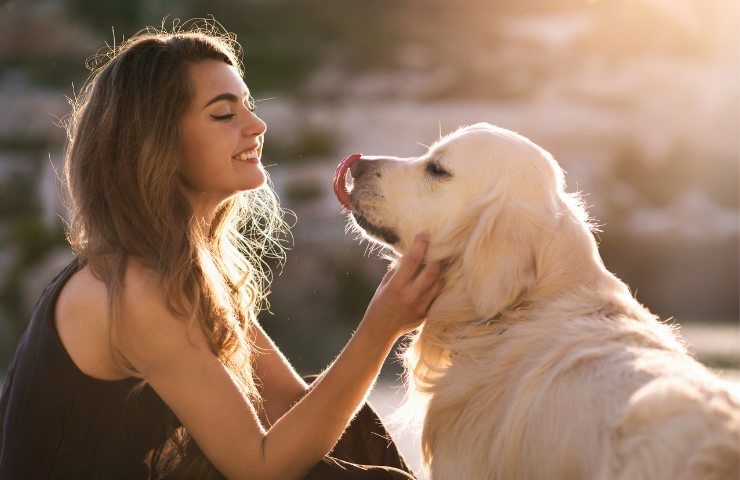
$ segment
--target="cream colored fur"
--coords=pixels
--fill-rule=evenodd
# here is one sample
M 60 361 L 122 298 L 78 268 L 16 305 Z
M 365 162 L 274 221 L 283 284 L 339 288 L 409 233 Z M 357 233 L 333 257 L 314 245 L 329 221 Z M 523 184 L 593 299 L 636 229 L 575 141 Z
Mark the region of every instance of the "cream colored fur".
M 430 234 L 429 260 L 445 262 L 445 289 L 429 311 L 428 319 L 404 353 L 410 392 L 402 416 L 407 420 L 418 413 L 423 423 L 422 448 L 433 480 L 550 479 L 658 480 L 663 479 L 738 479 L 740 474 L 740 395 L 733 385 L 720 380 L 688 354 L 675 328 L 661 322 L 634 299 L 626 285 L 603 267 L 586 213 L 577 196 L 565 192 L 563 172 L 550 154 L 518 134 L 487 124 L 476 124 L 444 137 L 419 158 L 366 157 L 352 169 L 356 177 L 350 200 L 354 211 L 372 225 L 395 233 L 400 240 L 386 246 L 403 254 L 417 230 Z M 448 175 L 433 174 L 429 162 L 439 165 Z M 382 244 L 392 237 L 380 235 L 374 239 Z

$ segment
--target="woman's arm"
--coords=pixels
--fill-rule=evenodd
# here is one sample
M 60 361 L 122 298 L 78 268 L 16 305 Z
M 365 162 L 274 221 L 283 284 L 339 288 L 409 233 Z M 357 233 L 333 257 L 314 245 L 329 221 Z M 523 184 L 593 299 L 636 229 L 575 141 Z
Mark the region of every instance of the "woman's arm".
M 260 417 L 264 425 L 272 425 L 306 394 L 308 386 L 296 372 L 271 339 L 256 321 L 250 326 L 254 339 L 256 350 L 253 354 L 253 364 L 255 373 L 258 379 L 258 386 L 264 411 Z
M 229 479 L 300 479 L 330 451 L 362 402 L 395 340 L 420 324 L 438 291 L 438 266 L 430 265 L 420 268 L 427 242 L 417 240 L 395 270 L 391 270 L 383 279 L 358 328 L 343 351 L 302 399 L 267 430 L 261 423 L 254 408 L 222 363 L 211 353 L 201 328 L 187 329 L 183 320 L 172 316 L 168 311 L 161 291 L 146 273 L 131 269 L 124 284 L 124 311 L 122 331 L 125 342 L 121 347 L 127 357 L 176 415 L 214 465 Z

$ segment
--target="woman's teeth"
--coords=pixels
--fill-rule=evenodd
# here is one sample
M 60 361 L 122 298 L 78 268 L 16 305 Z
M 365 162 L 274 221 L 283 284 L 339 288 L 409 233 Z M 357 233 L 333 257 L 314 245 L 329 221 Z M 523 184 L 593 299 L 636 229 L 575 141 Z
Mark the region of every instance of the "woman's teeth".
M 239 154 L 233 157 L 235 159 L 244 161 L 252 159 L 252 160 L 258 158 L 258 154 L 256 149 L 253 150 L 247 151 L 246 151 Z

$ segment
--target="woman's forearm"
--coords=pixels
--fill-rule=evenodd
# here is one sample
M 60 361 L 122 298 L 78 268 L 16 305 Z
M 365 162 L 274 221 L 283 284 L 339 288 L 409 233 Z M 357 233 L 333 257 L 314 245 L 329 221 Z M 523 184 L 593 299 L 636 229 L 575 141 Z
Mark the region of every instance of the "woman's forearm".
M 421 265 L 427 243 L 425 236 L 418 236 L 398 265 L 385 274 L 357 330 L 341 353 L 332 364 L 314 383 L 306 395 L 276 422 L 261 438 L 262 465 L 258 472 L 253 470 L 254 478 L 301 478 L 330 451 L 365 398 L 393 344 L 397 338 L 419 326 L 442 285 L 438 282 L 439 264 Z
M 262 409 L 260 413 L 260 419 L 267 430 L 283 415 L 306 393 L 308 386 L 290 364 L 259 324 L 255 321 L 251 326 L 256 348 L 253 361 L 254 370 L 258 380 L 259 392 L 262 399 Z
M 396 337 L 374 333 L 363 322 L 340 354 L 332 364 L 314 383 L 308 393 L 270 428 L 263 443 L 263 453 L 266 464 L 279 465 L 280 472 L 274 472 L 279 478 L 301 478 L 330 451 L 364 400 L 393 344 Z M 290 458 L 292 462 L 281 462 L 280 458 Z

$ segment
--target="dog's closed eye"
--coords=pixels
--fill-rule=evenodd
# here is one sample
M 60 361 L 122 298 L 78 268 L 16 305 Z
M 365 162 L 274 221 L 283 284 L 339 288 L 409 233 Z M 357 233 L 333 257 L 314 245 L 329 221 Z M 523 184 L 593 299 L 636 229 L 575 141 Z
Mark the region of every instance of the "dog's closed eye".
M 442 179 L 443 178 L 451 178 L 453 174 L 446 170 L 441 166 L 439 162 L 435 161 L 431 161 L 426 164 L 426 172 L 432 176 Z

